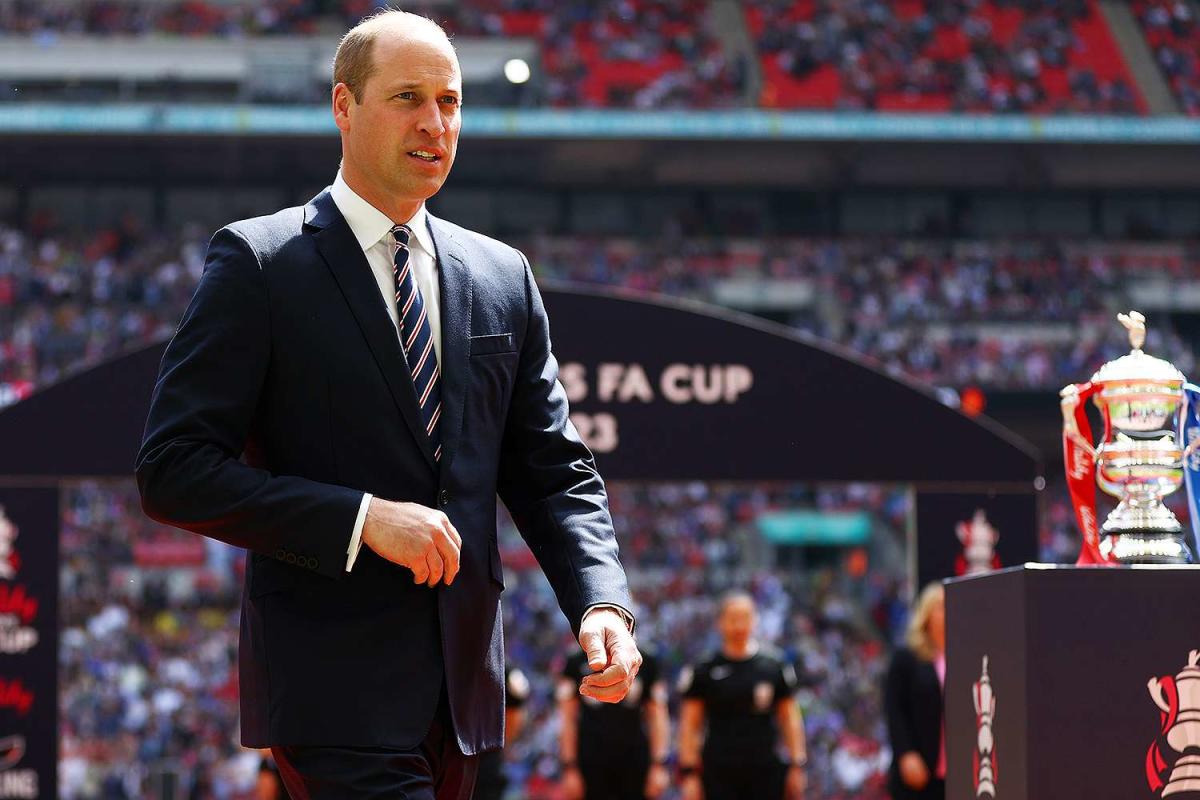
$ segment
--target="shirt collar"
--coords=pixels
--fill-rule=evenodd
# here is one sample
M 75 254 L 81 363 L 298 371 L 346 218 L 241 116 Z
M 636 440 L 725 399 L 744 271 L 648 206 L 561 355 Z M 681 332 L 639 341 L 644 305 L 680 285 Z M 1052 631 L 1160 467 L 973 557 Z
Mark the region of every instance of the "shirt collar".
M 387 236 L 394 225 L 392 220 L 349 187 L 339 170 L 331 189 L 332 199 L 346 220 L 361 248 L 366 252 Z M 423 202 L 411 219 L 404 223 L 412 230 L 417 245 L 431 257 L 435 257 L 435 251 L 427 223 L 428 215 Z

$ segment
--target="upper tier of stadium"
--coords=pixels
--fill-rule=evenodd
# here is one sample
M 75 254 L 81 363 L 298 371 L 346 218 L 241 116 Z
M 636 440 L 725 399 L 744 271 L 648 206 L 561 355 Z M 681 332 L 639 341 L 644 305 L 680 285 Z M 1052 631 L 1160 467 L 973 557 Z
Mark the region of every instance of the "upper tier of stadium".
M 458 47 L 469 101 L 478 106 L 668 109 L 744 108 L 1049 114 L 1200 115 L 1200 37 L 1195 0 L 651 0 L 463 0 L 421 0 L 401 5 L 443 23 Z M 323 102 L 328 96 L 332 55 L 340 34 L 377 6 L 369 0 L 50 0 L 0 0 L 0 96 L 9 101 Z

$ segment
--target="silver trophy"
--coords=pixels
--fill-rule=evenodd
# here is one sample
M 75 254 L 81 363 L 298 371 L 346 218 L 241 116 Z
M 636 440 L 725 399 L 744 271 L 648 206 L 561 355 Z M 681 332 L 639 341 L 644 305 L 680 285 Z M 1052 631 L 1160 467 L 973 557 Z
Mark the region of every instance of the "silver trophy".
M 1064 451 L 1068 481 L 1084 540 L 1080 563 L 1188 563 L 1191 559 L 1180 522 L 1162 498 L 1180 488 L 1184 481 L 1183 453 L 1178 434 L 1185 377 L 1172 363 L 1144 353 L 1145 319 L 1137 311 L 1117 316 L 1129 332 L 1132 352 L 1103 365 L 1087 383 L 1070 385 L 1061 391 L 1064 422 Z M 1095 484 L 1120 501 L 1097 532 L 1095 528 Z M 1093 446 L 1083 405 L 1089 397 L 1099 409 L 1105 425 L 1100 445 Z

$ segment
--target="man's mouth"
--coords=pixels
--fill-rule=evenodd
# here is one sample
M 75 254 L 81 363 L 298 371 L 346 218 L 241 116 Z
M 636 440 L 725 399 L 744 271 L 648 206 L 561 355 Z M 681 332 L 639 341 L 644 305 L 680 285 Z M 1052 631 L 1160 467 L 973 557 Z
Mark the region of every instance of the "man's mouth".
M 409 151 L 407 155 L 431 163 L 435 163 L 441 161 L 441 156 L 433 152 L 425 150 L 416 150 L 414 151 Z

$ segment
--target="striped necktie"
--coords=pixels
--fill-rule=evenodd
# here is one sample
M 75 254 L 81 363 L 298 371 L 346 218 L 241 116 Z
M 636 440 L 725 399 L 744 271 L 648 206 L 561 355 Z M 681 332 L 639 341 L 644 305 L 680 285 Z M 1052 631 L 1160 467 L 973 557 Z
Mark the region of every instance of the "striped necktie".
M 440 372 L 434 347 L 431 325 L 428 320 L 426 307 L 416 284 L 409 256 L 409 244 L 412 233 L 408 227 L 401 225 L 392 228 L 391 234 L 398 246 L 393 258 L 397 309 L 400 321 L 400 336 L 407 363 L 410 369 L 422 420 L 434 451 L 434 459 L 440 461 L 441 443 L 439 424 L 441 413 Z

